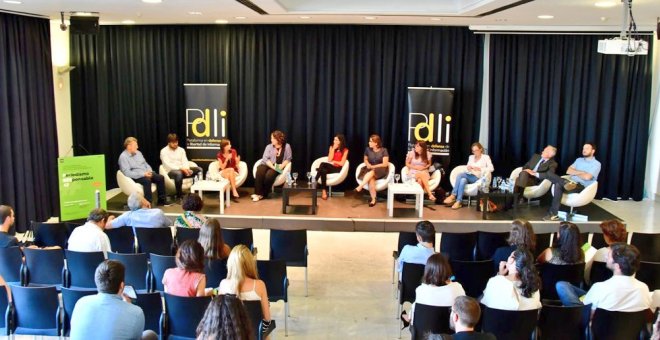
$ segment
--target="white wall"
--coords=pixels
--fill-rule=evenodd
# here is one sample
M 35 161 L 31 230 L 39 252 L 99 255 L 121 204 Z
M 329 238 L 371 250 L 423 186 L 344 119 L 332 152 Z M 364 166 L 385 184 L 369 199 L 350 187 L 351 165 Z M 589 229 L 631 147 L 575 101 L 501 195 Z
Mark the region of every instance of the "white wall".
M 54 88 L 54 94 L 58 142 L 58 149 L 60 158 L 68 154 L 73 144 L 72 134 L 71 113 L 70 85 L 68 72 L 61 74 L 57 70 L 69 65 L 69 31 L 62 32 L 59 27 L 60 22 L 56 20 L 51 20 L 50 25 Z

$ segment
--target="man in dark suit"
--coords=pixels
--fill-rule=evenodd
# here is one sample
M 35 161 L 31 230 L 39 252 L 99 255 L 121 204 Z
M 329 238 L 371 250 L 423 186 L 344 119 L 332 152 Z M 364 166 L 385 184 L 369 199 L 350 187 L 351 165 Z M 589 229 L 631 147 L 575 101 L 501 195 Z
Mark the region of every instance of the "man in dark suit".
M 546 178 L 548 174 L 554 174 L 558 166 L 557 162 L 553 159 L 557 151 L 556 147 L 549 145 L 543 149 L 542 154 L 534 154 L 528 162 L 523 167 L 523 169 L 516 180 L 514 191 L 522 195 L 525 187 L 536 185 Z

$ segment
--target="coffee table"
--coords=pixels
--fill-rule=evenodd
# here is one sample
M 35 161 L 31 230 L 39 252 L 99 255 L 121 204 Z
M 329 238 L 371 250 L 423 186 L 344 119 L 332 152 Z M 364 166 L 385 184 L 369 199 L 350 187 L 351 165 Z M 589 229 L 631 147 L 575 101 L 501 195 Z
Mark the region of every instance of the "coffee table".
M 294 206 L 289 204 L 289 198 L 291 193 L 296 192 L 306 192 L 311 194 L 311 207 L 312 214 L 316 214 L 317 202 L 317 183 L 315 182 L 310 183 L 306 182 L 300 182 L 289 184 L 285 183 L 282 188 L 282 213 L 287 214 L 287 206 Z M 298 206 L 305 206 L 309 207 L 310 205 L 295 205 Z
M 419 218 L 422 218 L 423 212 L 423 198 L 424 192 L 421 186 L 418 183 L 415 182 L 411 183 L 388 183 L 388 194 L 387 203 L 388 213 L 389 217 L 393 217 L 394 195 L 400 194 L 411 195 L 415 195 L 415 209 L 417 212 Z
M 220 214 L 224 214 L 224 210 L 225 206 L 229 207 L 231 202 L 229 181 L 223 179 L 219 181 L 205 180 L 198 181 L 193 184 L 190 189 L 192 193 L 199 192 L 200 197 L 203 197 L 203 191 L 215 191 L 219 192 L 219 198 Z

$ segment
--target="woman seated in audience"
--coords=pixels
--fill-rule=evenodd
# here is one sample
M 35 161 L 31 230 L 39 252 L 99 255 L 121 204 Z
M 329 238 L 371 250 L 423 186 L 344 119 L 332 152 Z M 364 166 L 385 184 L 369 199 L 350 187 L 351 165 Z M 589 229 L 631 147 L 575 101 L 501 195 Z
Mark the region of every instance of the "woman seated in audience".
M 333 143 L 329 148 L 328 155 L 328 162 L 324 162 L 315 170 L 317 171 L 315 179 L 316 181 L 321 180 L 322 192 L 321 199 L 327 200 L 328 196 L 326 183 L 328 174 L 340 172 L 347 159 L 349 149 L 346 146 L 345 138 L 343 134 L 338 134 L 334 136 Z
M 536 236 L 531 225 L 528 221 L 521 219 L 517 219 L 512 222 L 510 232 L 507 241 L 509 245 L 496 249 L 492 257 L 496 272 L 499 268 L 500 262 L 507 260 L 511 253 L 519 247 L 526 249 L 533 253 L 536 246 Z
M 567 265 L 580 263 L 584 263 L 584 253 L 581 247 L 583 244 L 580 239 L 580 230 L 576 225 L 570 222 L 560 222 L 558 233 L 556 233 L 553 247 L 546 248 L 539 256 L 536 261 L 540 264 L 547 263 L 559 265 Z
M 228 294 L 229 295 L 221 295 L 213 299 L 210 303 L 202 319 L 197 327 L 197 339 L 213 339 L 250 340 L 256 338 L 250 320 L 246 307 L 242 303 L 237 296 Z
M 376 202 L 376 180 L 387 177 L 389 172 L 389 157 L 388 150 L 382 146 L 382 142 L 380 136 L 376 134 L 372 134 L 369 138 L 369 146 L 365 149 L 364 156 L 364 161 L 365 167 L 363 167 L 357 177 L 363 182 L 354 190 L 359 192 L 363 189 L 365 185 L 368 185 L 371 198 L 369 205 L 371 207 L 375 206 Z
M 256 267 L 256 262 L 251 252 L 245 245 L 239 244 L 233 248 L 228 259 L 227 266 L 228 273 L 227 278 L 221 281 L 219 287 L 219 294 L 236 294 L 241 300 L 252 301 L 260 301 L 263 315 L 263 320 L 264 330 L 267 330 L 270 326 L 271 317 L 270 313 L 268 297 L 266 287 L 263 281 L 258 279 L 258 275 Z
M 191 240 L 186 240 L 180 245 L 176 255 L 176 268 L 167 269 L 164 274 L 162 282 L 166 293 L 178 296 L 186 297 L 205 296 L 206 278 L 204 271 L 204 260 L 203 249 L 197 241 Z
M 523 248 L 517 248 L 509 257 L 507 261 L 500 262 L 498 274 L 489 280 L 483 294 L 481 303 L 491 308 L 505 310 L 526 310 L 537 309 L 541 307 L 540 296 L 540 279 L 535 266 L 533 256 L 531 252 Z
M 222 229 L 219 220 L 213 217 L 205 222 L 200 230 L 198 241 L 201 245 L 203 249 L 205 258 L 210 260 L 227 259 L 232 249 L 223 241 Z
M 462 198 L 465 186 L 468 184 L 474 183 L 485 175 L 494 172 L 494 167 L 489 156 L 484 154 L 483 155 L 484 149 L 480 143 L 476 142 L 471 145 L 472 155 L 469 156 L 467 167 L 467 171 L 459 174 L 456 179 L 453 190 L 450 195 L 444 200 L 444 204 L 452 207 L 452 209 L 458 209 L 462 207 Z
M 230 183 L 233 197 L 238 199 L 239 195 L 237 191 L 236 181 L 239 171 L 240 157 L 237 153 L 236 149 L 233 148 L 229 139 L 222 139 L 220 143 L 220 150 L 216 156 L 218 163 L 218 171 L 221 177 L 227 179 Z
M 590 257 L 585 254 L 585 281 L 590 283 L 590 273 L 593 262 L 600 262 L 605 263 L 608 250 L 610 245 L 614 243 L 627 243 L 627 236 L 626 225 L 615 219 L 603 221 L 600 225 L 604 240 L 607 246 L 596 250 Z M 591 251 L 585 253 L 591 253 Z
M 252 195 L 252 200 L 256 202 L 268 196 L 277 177 L 286 167 L 292 161 L 292 153 L 290 145 L 286 141 L 286 137 L 284 133 L 278 130 L 272 132 L 270 137 L 271 143 L 266 146 L 262 159 L 262 164 L 257 167 L 255 179 L 255 194 Z
M 200 213 L 204 205 L 202 199 L 198 194 L 194 193 L 190 193 L 185 195 L 182 201 L 182 208 L 184 211 L 184 213 L 177 217 L 174 223 L 175 227 L 192 228 L 200 228 L 206 221 L 206 217 Z
M 431 161 L 431 155 L 427 149 L 427 145 L 425 141 L 417 141 L 413 149 L 406 155 L 406 166 L 409 171 L 409 176 L 413 176 L 417 183 L 421 185 L 423 190 L 428 194 L 429 200 L 435 201 L 435 197 L 430 189 L 429 183 L 430 177 L 429 169 L 432 164 Z
M 401 313 L 401 318 L 406 328 L 409 323 L 414 323 L 413 317 L 416 303 L 432 306 L 452 306 L 456 297 L 465 295 L 465 291 L 460 283 L 450 281 L 453 275 L 451 267 L 446 257 L 439 252 L 430 256 L 425 264 L 424 273 L 422 277 L 421 285 L 416 288 L 416 298 L 414 303 L 413 303 L 410 316 L 408 316 L 405 310 Z

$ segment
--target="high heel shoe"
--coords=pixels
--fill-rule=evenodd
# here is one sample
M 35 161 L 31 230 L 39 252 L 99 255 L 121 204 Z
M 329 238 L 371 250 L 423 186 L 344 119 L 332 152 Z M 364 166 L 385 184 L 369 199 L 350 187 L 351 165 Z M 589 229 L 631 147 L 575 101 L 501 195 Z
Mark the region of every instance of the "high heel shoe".
M 410 322 L 405 319 L 404 316 L 404 315 L 408 315 L 407 314 L 405 310 L 401 312 L 400 319 L 402 321 L 403 325 L 402 330 L 406 328 L 410 325 Z
M 369 203 L 369 207 L 374 207 L 376 205 L 376 201 L 371 202 Z

